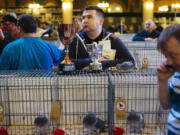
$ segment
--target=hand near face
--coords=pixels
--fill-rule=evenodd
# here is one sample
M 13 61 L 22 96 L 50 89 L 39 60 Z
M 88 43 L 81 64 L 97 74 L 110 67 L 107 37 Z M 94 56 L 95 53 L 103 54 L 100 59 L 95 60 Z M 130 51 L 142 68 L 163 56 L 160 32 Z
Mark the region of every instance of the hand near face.
M 154 38 L 144 38 L 145 41 L 157 41 L 157 38 L 153 39 Z
M 164 60 L 157 69 L 157 74 L 158 80 L 165 81 L 167 80 L 174 74 L 175 70 L 171 65 L 170 67 L 167 63 L 167 60 Z

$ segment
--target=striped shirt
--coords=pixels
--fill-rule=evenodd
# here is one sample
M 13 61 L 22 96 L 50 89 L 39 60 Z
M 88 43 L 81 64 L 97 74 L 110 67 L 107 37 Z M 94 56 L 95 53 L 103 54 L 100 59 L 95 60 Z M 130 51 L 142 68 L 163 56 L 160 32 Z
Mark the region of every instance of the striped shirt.
M 168 119 L 168 130 L 169 130 L 178 135 L 180 135 L 180 73 L 176 72 L 171 79 L 171 80 L 169 84 L 170 96 L 171 96 L 170 100 L 172 107 L 172 108 L 169 114 Z

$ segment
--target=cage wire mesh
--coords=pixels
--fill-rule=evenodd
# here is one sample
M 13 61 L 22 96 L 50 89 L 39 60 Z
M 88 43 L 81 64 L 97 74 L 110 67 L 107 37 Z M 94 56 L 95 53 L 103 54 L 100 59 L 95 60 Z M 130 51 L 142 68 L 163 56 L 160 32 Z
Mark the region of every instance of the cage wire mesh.
M 93 113 L 96 117 L 104 122 L 106 129 L 102 132 L 98 134 L 102 135 L 106 135 L 110 134 L 109 128 L 114 126 L 115 127 L 122 128 L 125 132 L 125 134 L 130 134 L 130 128 L 127 121 L 127 117 L 132 109 L 143 115 L 145 125 L 140 132 L 136 133 L 143 135 L 164 135 L 166 128 L 166 124 L 167 112 L 161 109 L 157 97 L 157 81 L 154 70 L 150 70 L 143 71 L 139 71 L 123 73 L 119 72 L 99 73 L 90 74 L 84 73 L 73 75 L 59 75 L 55 72 L 49 71 L 34 71 L 28 72 L 18 71 L 8 72 L 4 71 L 0 72 L 0 103 L 2 103 L 4 107 L 4 121 L 0 121 L 0 126 L 5 127 L 10 135 L 37 135 L 37 127 L 34 123 L 35 119 L 41 114 L 47 117 L 51 123 L 48 129 L 48 134 L 51 135 L 56 128 L 60 129 L 70 135 L 86 135 L 87 131 L 83 123 L 83 121 L 89 113 Z M 123 115 L 117 118 L 117 106 L 116 102 L 120 99 L 123 99 L 125 111 Z M 60 104 L 56 104 L 57 108 L 53 111 L 54 104 L 55 102 Z M 50 118 L 55 115 L 57 119 Z M 1 112 L 0 117 L 1 119 Z
M 144 70 L 133 72 L 117 74 L 117 73 L 112 76 L 115 86 L 115 111 L 116 109 L 115 116 L 115 126 L 117 126 L 123 128 L 126 132 L 126 134 L 130 134 L 135 133 L 139 135 L 165 135 L 166 133 L 167 119 L 168 111 L 164 111 L 160 106 L 157 95 L 158 84 L 157 83 L 156 70 L 154 69 L 147 69 L 149 70 Z M 137 116 L 142 116 L 143 122 L 143 123 L 139 122 L 136 127 L 139 129 L 134 130 L 130 122 L 133 122 L 127 119 L 132 113 L 133 110 Z M 121 116 L 118 116 L 119 111 L 121 113 Z M 126 114 L 122 115 L 124 112 Z M 142 124 L 143 126 L 140 125 Z
M 41 72 L 24 72 L 17 72 L 19 71 L 6 75 L 2 73 L 1 78 L 0 95 L 0 102 L 4 104 L 5 108 L 5 122 L 0 125 L 7 127 L 9 134 L 14 135 L 29 135 L 36 134 L 36 129 L 34 125 L 34 121 L 37 116 L 41 113 L 45 114 L 50 120 L 50 114 L 52 110 L 52 101 L 60 101 L 62 105 L 61 106 L 61 116 L 60 121 L 56 122 L 51 122 L 51 126 L 48 133 L 52 135 L 53 127 L 60 128 L 68 134 L 74 135 L 78 135 L 84 132 L 84 127 L 82 122 L 84 117 L 90 112 L 95 114 L 97 118 L 101 119 L 107 126 L 108 100 L 108 80 L 106 75 L 100 74 L 94 75 L 88 74 L 61 76 L 49 74 L 49 72 L 43 72 L 43 77 Z
M 161 53 L 157 51 L 157 42 L 127 42 L 125 43 L 129 50 L 133 56 L 136 62 L 136 66 L 140 68 L 144 67 L 143 66 L 143 64 L 147 63 L 148 67 L 148 68 L 152 69 L 150 68 L 157 68 L 157 65 L 158 67 L 159 63 L 161 63 L 164 58 L 164 57 Z

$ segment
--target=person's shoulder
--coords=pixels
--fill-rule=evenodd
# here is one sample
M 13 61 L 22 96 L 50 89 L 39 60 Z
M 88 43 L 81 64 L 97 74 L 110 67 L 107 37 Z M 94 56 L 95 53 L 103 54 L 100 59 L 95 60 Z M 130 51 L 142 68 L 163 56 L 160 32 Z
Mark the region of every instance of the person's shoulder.
M 86 35 L 84 30 L 80 31 L 79 33 L 75 33 L 77 34 L 82 38 L 86 37 L 84 36 Z
M 154 33 L 160 34 L 160 32 L 156 30 L 153 30 Z
M 113 33 L 109 36 L 113 39 L 117 39 L 118 37 L 114 34 Z
M 136 33 L 147 33 L 147 31 L 145 30 L 140 30 Z
M 8 46 L 10 48 L 18 45 L 21 44 L 22 40 L 21 38 L 16 40 L 15 40 L 7 44 L 7 48 Z
M 104 37 L 108 36 L 108 34 L 111 39 L 114 39 L 119 38 L 113 33 L 109 32 L 104 29 L 103 28 Z
M 11 42 L 7 44 L 3 50 L 4 53 L 8 53 L 6 52 L 13 53 L 16 47 L 17 49 L 20 44 L 20 39 L 18 39 L 16 40 Z

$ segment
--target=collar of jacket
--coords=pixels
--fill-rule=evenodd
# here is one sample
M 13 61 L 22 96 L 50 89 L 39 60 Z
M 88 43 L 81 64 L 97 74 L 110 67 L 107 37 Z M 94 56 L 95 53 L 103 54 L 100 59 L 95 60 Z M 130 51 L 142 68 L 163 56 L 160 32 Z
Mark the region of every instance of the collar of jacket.
M 103 28 L 101 33 L 97 38 L 93 40 L 88 37 L 84 30 L 82 30 L 79 34 L 80 37 L 84 40 L 85 44 L 89 44 L 93 42 L 97 42 L 97 43 L 103 39 L 107 34 L 108 36 L 108 32 L 105 32 L 107 31 Z

